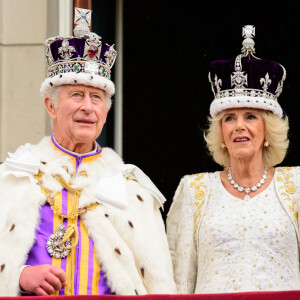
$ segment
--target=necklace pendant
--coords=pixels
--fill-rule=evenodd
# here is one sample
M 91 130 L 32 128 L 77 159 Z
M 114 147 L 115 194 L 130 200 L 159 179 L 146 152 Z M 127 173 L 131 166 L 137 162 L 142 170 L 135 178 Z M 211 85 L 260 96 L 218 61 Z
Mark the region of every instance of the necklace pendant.
M 251 199 L 249 195 L 247 193 L 244 198 L 245 201 L 249 201 Z
M 265 165 L 265 169 L 263 174 L 262 177 L 258 183 L 250 188 L 248 187 L 246 188 L 239 185 L 238 185 L 232 177 L 231 172 L 231 167 L 228 167 L 228 179 L 231 184 L 241 192 L 245 192 L 246 194 L 244 198 L 245 201 L 247 201 L 251 199 L 249 195 L 248 194 L 252 191 L 254 192 L 264 184 L 267 177 L 268 168 Z
M 245 188 L 244 191 L 248 194 L 251 192 L 251 188 Z
M 61 224 L 56 228 L 54 233 L 49 236 L 51 237 L 48 238 L 46 247 L 48 252 L 52 257 L 59 258 L 65 258 L 70 252 L 71 251 L 63 248 L 61 243 L 64 237 L 66 230 L 65 226 Z M 65 242 L 65 247 L 70 247 L 71 243 L 70 238 Z

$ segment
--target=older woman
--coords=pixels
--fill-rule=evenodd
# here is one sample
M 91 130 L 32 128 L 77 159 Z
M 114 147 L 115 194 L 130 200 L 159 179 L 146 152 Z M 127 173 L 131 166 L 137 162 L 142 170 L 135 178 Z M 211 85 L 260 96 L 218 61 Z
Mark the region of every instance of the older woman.
M 37 145 L 26 144 L 17 149 L 0 167 L 0 296 L 14 296 L 23 293 L 45 296 L 50 294 L 63 295 L 94 295 L 113 294 L 132 295 L 154 293 L 173 293 L 176 289 L 173 278 L 172 265 L 163 221 L 159 209 L 165 200 L 163 196 L 146 175 L 134 165 L 125 165 L 122 160 L 112 149 L 103 148 L 94 140 L 100 135 L 111 104 L 111 97 L 114 92 L 114 85 L 110 78 L 110 72 L 116 56 L 116 52 L 113 47 L 103 43 L 98 35 L 89 31 L 90 17 L 91 11 L 76 9 L 75 18 L 77 25 L 74 31 L 75 37 L 57 37 L 48 39 L 45 43 L 45 48 L 48 66 L 47 77 L 41 87 L 41 93 L 53 124 L 53 137 L 46 137 Z
M 183 177 L 178 187 L 168 215 L 167 224 L 168 236 L 178 293 L 206 293 L 300 289 L 298 236 L 299 234 L 297 204 L 299 196 L 298 168 L 273 168 L 284 159 L 289 144 L 287 136 L 289 126 L 287 117 L 282 118 L 282 110 L 277 101 L 285 78 L 285 69 L 278 63 L 263 59 L 245 58 L 254 54 L 253 26 L 244 26 L 245 39 L 241 54 L 232 60 L 214 61 L 211 65 L 209 76 L 215 96 L 210 108 L 211 118 L 209 118 L 210 126 L 204 136 L 209 150 L 216 162 L 225 168 L 222 172 L 202 173 Z

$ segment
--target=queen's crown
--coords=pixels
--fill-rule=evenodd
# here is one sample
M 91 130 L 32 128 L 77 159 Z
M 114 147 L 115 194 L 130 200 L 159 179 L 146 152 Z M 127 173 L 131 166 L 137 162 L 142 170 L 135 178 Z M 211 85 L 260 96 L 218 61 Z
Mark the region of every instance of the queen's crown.
M 280 117 L 282 116 L 282 110 L 277 100 L 283 89 L 283 83 L 286 77 L 286 72 L 284 67 L 280 64 L 274 61 L 267 59 L 260 59 L 255 56 L 255 43 L 253 39 L 255 35 L 255 27 L 251 25 L 247 25 L 243 27 L 242 34 L 244 38 L 242 45 L 241 54 L 232 59 L 226 60 L 215 60 L 210 64 L 209 79 L 214 96 L 214 100 L 211 105 L 210 111 L 213 117 L 222 110 L 235 107 L 254 107 L 271 111 Z

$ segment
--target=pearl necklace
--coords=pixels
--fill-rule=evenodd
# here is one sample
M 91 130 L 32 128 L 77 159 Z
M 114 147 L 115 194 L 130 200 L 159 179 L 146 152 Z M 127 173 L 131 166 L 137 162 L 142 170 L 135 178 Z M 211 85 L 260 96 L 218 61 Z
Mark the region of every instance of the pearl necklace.
M 265 169 L 263 174 L 262 177 L 259 182 L 250 188 L 248 187 L 246 188 L 239 185 L 238 185 L 232 177 L 231 173 L 231 169 L 229 166 L 228 171 L 228 179 L 233 186 L 241 192 L 245 192 L 246 194 L 244 198 L 244 200 L 250 200 L 250 198 L 249 193 L 253 191 L 254 192 L 263 185 L 265 181 L 267 178 L 267 173 L 268 169 L 265 165 Z

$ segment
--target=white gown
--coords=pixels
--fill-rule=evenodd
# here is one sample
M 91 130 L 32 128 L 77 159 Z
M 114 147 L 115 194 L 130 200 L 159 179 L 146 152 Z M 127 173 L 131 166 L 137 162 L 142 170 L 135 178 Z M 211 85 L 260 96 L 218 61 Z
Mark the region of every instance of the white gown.
M 215 186 L 211 191 L 206 209 L 199 232 L 198 276 L 195 293 L 226 292 L 278 290 L 293 290 L 299 288 L 299 258 L 296 232 L 289 217 L 285 212 L 280 203 L 275 191 L 274 181 L 261 193 L 247 201 L 236 198 L 225 189 L 221 182 L 220 173 L 215 172 Z
M 299 253 L 297 225 L 297 201 L 299 188 L 294 186 L 296 177 L 289 169 L 277 170 L 272 181 L 264 191 L 247 201 L 232 196 L 224 187 L 220 178 L 220 172 L 210 173 L 203 173 L 184 177 L 179 185 L 167 218 L 167 225 L 169 244 L 173 262 L 175 280 L 179 294 L 188 293 L 216 293 L 256 291 L 295 290 L 300 289 Z

